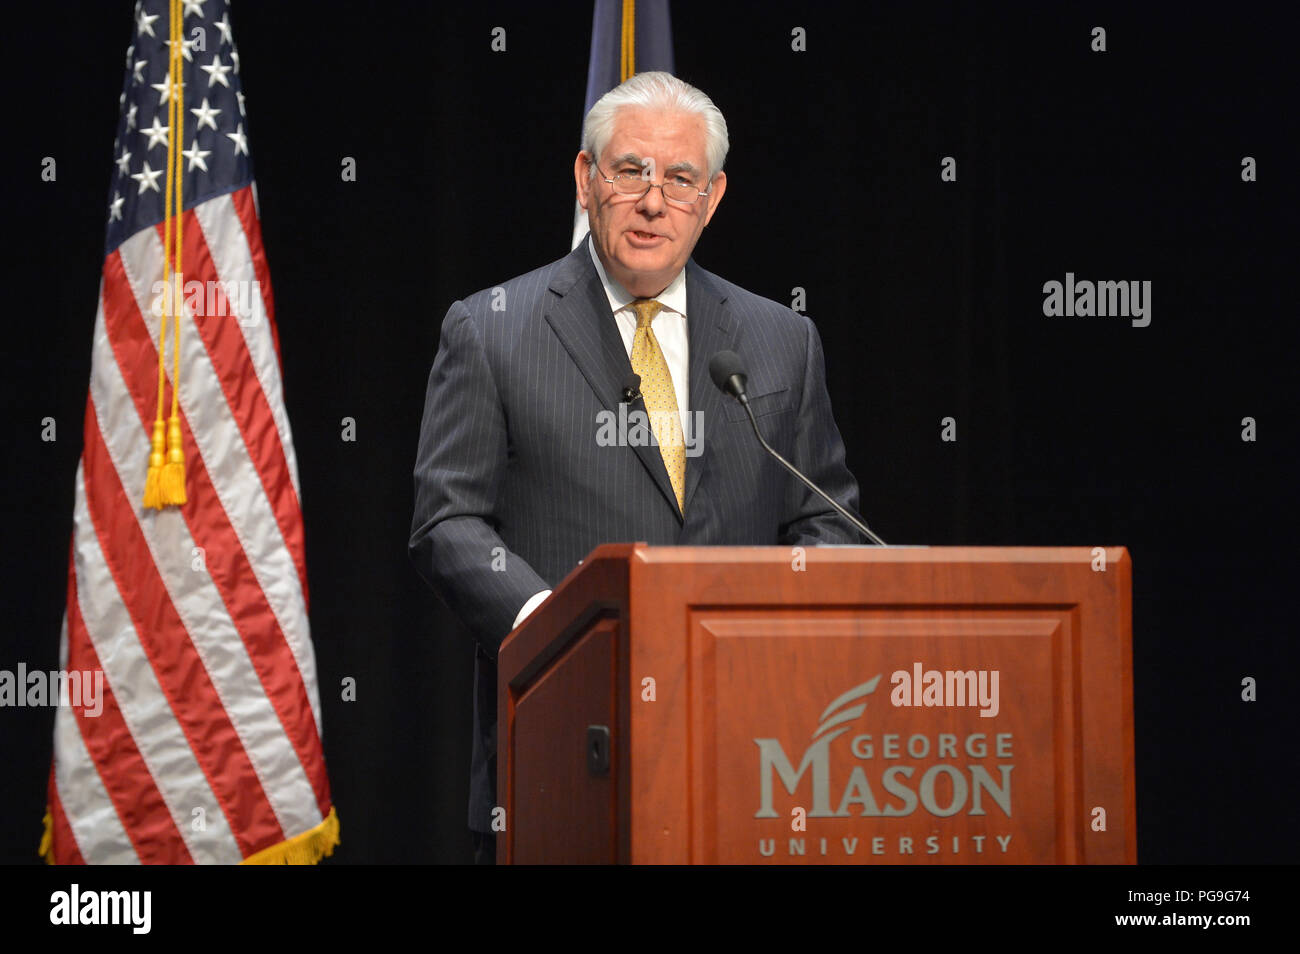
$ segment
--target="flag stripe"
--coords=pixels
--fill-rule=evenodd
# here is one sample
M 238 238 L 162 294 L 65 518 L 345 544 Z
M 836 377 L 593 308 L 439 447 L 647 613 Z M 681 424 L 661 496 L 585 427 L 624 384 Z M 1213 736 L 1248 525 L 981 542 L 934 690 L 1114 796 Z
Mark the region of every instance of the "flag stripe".
M 56 824 L 52 830 L 56 849 L 55 860 L 59 863 L 73 863 L 73 858 L 83 856 L 78 844 L 89 846 L 84 853 L 109 863 L 138 864 L 139 860 L 134 847 L 83 739 L 82 730 L 76 715 L 68 707 L 58 706 L 55 711 L 55 743 L 61 757 L 55 761 L 53 785 L 59 794 L 60 808 L 65 810 L 66 833 Z M 72 593 L 62 625 L 61 646 L 67 646 L 69 638 L 68 614 L 80 616 Z
M 50 817 L 50 832 L 51 836 L 50 859 L 54 864 L 69 865 L 84 865 L 85 861 L 80 850 L 58 794 L 55 761 L 51 764 L 47 798 Z M 59 734 L 56 726 L 56 740 Z
M 266 318 L 260 295 L 237 293 L 251 305 L 253 325 L 229 315 L 231 309 L 219 284 L 213 297 L 218 310 L 228 316 L 195 317 L 192 322 L 201 335 L 229 407 L 260 474 L 264 490 L 272 506 L 279 529 L 293 559 L 301 589 L 306 577 L 301 517 L 295 476 L 284 448 L 292 444 L 279 395 L 278 373 L 273 381 L 274 391 L 269 391 L 258 363 L 275 363 L 265 325 Z M 197 227 L 186 229 L 185 267 L 187 280 L 204 282 L 252 282 L 252 269 L 235 264 L 242 256 L 230 253 L 233 241 L 244 234 L 225 196 L 197 208 L 191 213 Z M 268 395 L 274 395 L 281 414 L 274 414 Z M 222 260 L 219 264 L 213 257 L 213 247 Z M 249 375 L 250 365 L 258 373 Z
M 96 765 L 111 767 L 111 771 L 100 773 L 100 780 L 125 834 L 134 850 L 133 862 L 175 864 L 190 864 L 192 860 L 183 838 L 146 766 L 125 722 L 111 686 L 105 682 L 102 713 L 96 717 L 87 716 L 79 706 L 70 709 L 77 722 L 93 772 Z M 101 670 L 102 666 L 90 641 L 76 601 L 71 601 L 68 610 L 68 629 L 71 667 L 84 670 Z M 103 847 L 97 845 L 97 856 Z
M 215 860 L 239 859 L 238 849 L 202 772 L 145 652 L 100 543 L 104 529 L 93 524 L 85 491 L 91 480 L 80 467 L 74 511 L 76 584 L 74 594 L 87 637 L 103 667 L 107 684 L 114 687 L 118 707 L 162 798 L 192 857 L 198 859 L 201 843 L 187 831 L 192 807 L 202 807 L 210 822 L 206 840 L 216 844 Z M 100 772 L 116 771 L 111 764 L 99 764 Z
M 276 359 L 277 373 L 282 364 L 278 328 L 275 318 L 274 300 L 269 270 L 262 241 L 255 182 L 230 194 L 233 207 L 240 220 L 248 245 L 251 261 L 260 284 Z
M 212 485 L 278 624 L 289 651 L 281 654 L 277 648 L 275 660 L 285 659 L 308 688 L 312 713 L 319 733 L 320 718 L 315 689 L 314 663 L 309 647 L 294 651 L 294 639 L 305 640 L 310 629 L 297 573 L 255 465 L 223 393 L 211 358 L 193 321 L 185 322 L 181 336 L 182 385 L 179 400 L 206 466 Z M 129 318 L 143 320 L 147 340 L 157 342 L 160 320 L 153 310 L 153 282 L 161 277 L 162 242 L 154 230 L 145 230 L 123 243 L 106 264 L 107 270 L 116 256 L 136 305 Z M 323 783 L 325 767 L 321 764 L 318 772 Z M 300 652 L 306 666 L 297 665 Z
M 179 511 L 146 516 L 139 521 L 153 553 L 170 552 L 180 564 L 162 575 L 176 591 L 175 606 L 226 711 L 209 714 L 235 726 L 242 743 L 241 754 L 249 760 L 278 824 L 248 827 L 253 851 L 317 825 L 321 819 L 314 787 L 303 766 L 319 761 L 320 746 L 306 690 L 246 555 L 211 482 L 206 460 L 195 445 L 186 412 L 191 406 L 215 403 L 212 397 L 200 393 L 193 397 L 194 377 L 183 377 L 181 397 L 187 466 L 187 481 L 193 500 Z M 133 475 L 127 499 L 138 500 L 143 492 L 144 470 L 135 460 L 147 459 L 148 441 L 143 427 L 149 420 L 146 383 L 156 376 L 156 350 L 129 288 L 118 253 L 107 260 L 103 311 L 106 334 L 97 336 L 97 343 L 112 342 L 112 351 L 97 352 L 105 392 L 134 395 L 135 414 L 121 401 L 122 423 L 104 429 L 104 435 L 121 435 L 122 446 L 112 454 L 119 474 Z M 188 568 L 200 533 L 207 572 L 194 572 Z M 183 340 L 196 337 L 189 324 L 181 335 Z M 237 624 L 227 607 L 238 607 Z
M 83 463 L 97 478 L 85 481 L 81 505 L 87 509 L 95 534 L 83 534 L 77 543 L 85 559 L 78 563 L 77 589 L 86 625 L 134 739 L 194 857 L 206 846 L 219 854 L 233 849 L 235 862 L 248 853 L 245 834 L 232 832 L 227 819 L 237 818 L 242 795 L 254 785 L 262 798 L 261 787 L 193 645 L 158 574 L 157 555 L 151 553 L 103 441 L 94 405 L 88 411 Z M 202 809 L 207 831 L 191 832 L 189 824 L 194 808 Z M 259 833 L 268 820 L 254 816 L 248 829 Z M 188 573 L 189 553 L 171 555 L 170 564 L 184 559 Z M 179 514 L 164 512 L 156 515 L 164 520 L 179 520 Z M 269 808 L 260 804 L 261 812 L 270 817 Z
M 278 330 L 275 320 L 271 280 L 250 186 L 195 208 L 219 271 L 224 278 L 249 277 L 256 280 L 258 294 L 253 297 L 254 317 L 259 320 L 241 328 L 244 332 L 255 371 L 272 406 L 282 445 L 292 477 L 296 495 L 301 496 L 296 458 L 287 411 L 283 403 L 283 390 Z M 238 229 L 231 226 L 233 221 L 238 221 Z

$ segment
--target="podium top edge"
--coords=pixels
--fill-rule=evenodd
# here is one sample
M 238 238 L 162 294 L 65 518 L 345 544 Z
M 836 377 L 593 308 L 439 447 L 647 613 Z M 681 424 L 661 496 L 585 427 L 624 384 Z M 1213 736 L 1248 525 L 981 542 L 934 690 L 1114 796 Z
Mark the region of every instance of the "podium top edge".
M 1004 563 L 1090 563 L 1103 554 L 1107 565 L 1130 560 L 1127 548 L 1120 546 L 1045 546 L 1041 547 L 894 545 L 884 547 L 865 545 L 821 545 L 802 548 L 807 557 L 818 562 L 884 561 L 901 562 Z M 641 563 L 669 563 L 689 560 L 700 563 L 745 563 L 788 562 L 796 546 L 654 546 L 638 543 L 630 548 L 632 557 Z M 606 547 L 618 548 L 619 553 L 611 552 L 608 556 L 627 555 L 627 545 L 605 545 L 592 552 L 591 559 L 601 556 Z

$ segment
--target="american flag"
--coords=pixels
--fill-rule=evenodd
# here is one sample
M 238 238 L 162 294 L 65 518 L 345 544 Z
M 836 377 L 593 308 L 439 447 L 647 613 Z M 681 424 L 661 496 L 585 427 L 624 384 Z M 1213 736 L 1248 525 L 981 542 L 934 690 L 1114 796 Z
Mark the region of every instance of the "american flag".
M 238 53 L 224 0 L 146 0 L 137 4 L 125 71 L 107 212 L 106 248 L 92 346 L 92 368 L 75 498 L 66 610 L 61 636 L 61 669 L 104 673 L 104 701 L 98 717 L 76 704 L 57 707 L 44 854 L 55 863 L 213 863 L 313 861 L 333 850 L 338 830 L 323 757 L 316 669 L 308 622 L 308 593 L 297 465 L 284 403 L 270 280 L 261 238 Z M 169 138 L 169 41 L 173 10 L 181 10 L 183 137 L 172 145 L 183 153 L 183 274 L 188 301 L 180 324 L 179 403 L 185 455 L 187 503 L 158 510 L 142 506 L 158 392 L 159 286 L 164 274 L 164 200 Z M 169 335 L 167 407 L 173 383 Z

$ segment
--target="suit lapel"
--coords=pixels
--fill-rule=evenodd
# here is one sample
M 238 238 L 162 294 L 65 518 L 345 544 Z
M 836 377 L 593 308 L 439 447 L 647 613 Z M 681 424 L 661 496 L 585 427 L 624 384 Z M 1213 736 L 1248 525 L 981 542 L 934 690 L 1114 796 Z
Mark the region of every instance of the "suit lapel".
M 695 431 L 690 440 L 698 443 L 699 455 L 687 457 L 684 496 L 686 512 L 710 461 L 710 428 L 717 428 L 723 419 L 723 401 L 728 400 L 713 383 L 707 367 L 711 358 L 718 350 L 735 349 L 740 327 L 726 305 L 726 294 L 714 276 L 695 265 L 693 260 L 687 262 L 687 314 L 689 353 L 689 394 L 690 422 Z
M 559 264 L 549 287 L 553 294 L 544 316 L 605 409 L 617 414 L 624 382 L 633 371 L 602 285 L 587 248 L 585 241 Z M 658 446 L 649 443 L 631 447 L 679 519 L 681 514 Z M 631 407 L 645 413 L 644 404 L 639 398 Z M 690 463 L 688 459 L 687 478 L 689 487 Z

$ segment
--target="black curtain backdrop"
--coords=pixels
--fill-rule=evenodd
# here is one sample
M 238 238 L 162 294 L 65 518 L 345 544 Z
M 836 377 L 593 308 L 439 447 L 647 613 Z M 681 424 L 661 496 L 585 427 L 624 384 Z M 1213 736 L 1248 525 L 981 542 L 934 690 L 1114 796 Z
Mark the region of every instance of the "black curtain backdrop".
M 695 252 L 701 266 L 787 304 L 800 287 L 825 343 L 829 389 L 869 524 L 892 543 L 1128 546 L 1132 555 L 1139 860 L 1146 863 L 1296 861 L 1295 585 L 1295 89 L 1292 33 L 1251 7 L 1205 13 L 1088 3 L 1061 10 L 922 5 L 674 3 L 677 73 L 713 96 L 731 127 L 728 195 Z M 235 2 L 231 14 L 248 102 L 248 125 L 283 352 L 285 391 L 300 467 L 327 761 L 343 837 L 332 863 L 469 861 L 466 812 L 472 643 L 407 562 L 413 464 L 426 379 L 451 301 L 562 256 L 568 248 L 591 19 L 590 4 Z M 6 8 L 6 286 L 3 489 L 5 621 L 0 668 L 56 668 L 114 130 L 133 3 L 115 0 L 52 10 L 35 3 Z M 52 745 L 52 709 L 0 709 L 0 862 L 35 862 Z M 1152 322 L 1043 316 L 1043 282 L 1078 279 L 1152 281 Z M 1258 679 L 1258 702 L 1241 701 L 1242 678 Z M 1242 157 L 1257 159 L 1258 182 L 1242 182 Z M 956 158 L 957 181 L 940 181 L 942 157 Z M 40 181 L 44 156 L 57 159 L 57 182 Z M 58 441 L 40 440 L 42 418 L 56 418 Z M 343 157 L 356 159 L 357 182 L 341 181 Z M 357 441 L 342 441 L 342 417 L 355 418 Z M 944 417 L 956 419 L 957 441 L 940 440 Z M 506 29 L 506 51 L 491 51 L 492 28 Z M 1096 26 L 1106 28 L 1106 52 L 1089 49 Z M 1258 440 L 1242 441 L 1243 417 L 1256 419 Z M 794 28 L 806 29 L 807 51 L 791 50 Z M 341 700 L 344 678 L 356 679 L 357 701 Z

